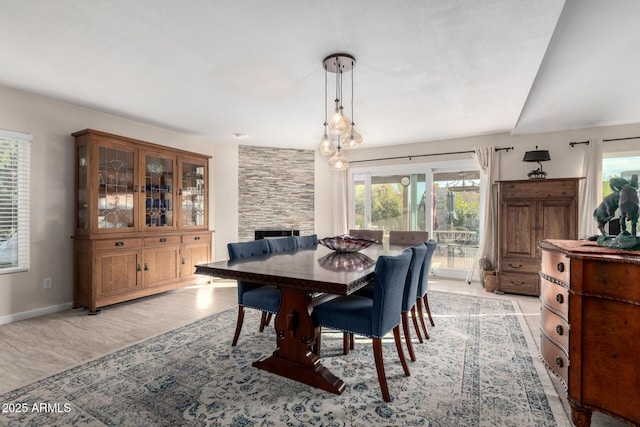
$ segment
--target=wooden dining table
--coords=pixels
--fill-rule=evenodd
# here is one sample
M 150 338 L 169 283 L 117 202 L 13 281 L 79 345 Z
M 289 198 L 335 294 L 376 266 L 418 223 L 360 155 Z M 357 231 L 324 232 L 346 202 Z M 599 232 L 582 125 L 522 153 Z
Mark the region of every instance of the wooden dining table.
M 321 294 L 348 295 L 363 287 L 373 279 L 376 260 L 381 255 L 397 255 L 406 247 L 377 244 L 355 253 L 338 253 L 319 245 L 315 248 L 284 252 L 247 260 L 225 261 L 196 265 L 196 274 L 203 274 L 217 277 L 277 286 L 281 293 L 281 304 L 275 319 L 276 349 L 270 356 L 266 356 L 254 362 L 253 366 L 281 376 L 338 394 L 343 392 L 346 384 L 320 363 L 319 355 L 314 352 L 315 345 L 320 334 L 320 327 L 311 315 L 315 299 Z

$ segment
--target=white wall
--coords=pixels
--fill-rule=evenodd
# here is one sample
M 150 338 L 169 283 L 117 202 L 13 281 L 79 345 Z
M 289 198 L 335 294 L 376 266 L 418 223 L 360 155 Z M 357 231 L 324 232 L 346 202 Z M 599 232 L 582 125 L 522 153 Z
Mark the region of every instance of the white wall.
M 74 183 L 74 140 L 70 133 L 87 128 L 91 128 L 155 143 L 210 155 L 214 155 L 214 142 L 202 138 L 174 132 L 105 114 L 0 86 L 0 128 L 32 134 L 31 163 L 31 265 L 29 272 L 0 275 L 0 324 L 70 306 L 73 299 L 73 243 L 71 237 L 74 233 L 73 217 Z M 43 289 L 43 278 L 53 278 L 53 289 Z M 210 219 L 211 228 L 215 224 L 213 215 Z

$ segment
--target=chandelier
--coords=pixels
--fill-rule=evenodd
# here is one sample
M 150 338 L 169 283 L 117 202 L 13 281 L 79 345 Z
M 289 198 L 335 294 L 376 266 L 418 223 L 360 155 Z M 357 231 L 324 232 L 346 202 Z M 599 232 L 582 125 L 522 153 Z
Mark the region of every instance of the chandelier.
M 362 136 L 355 129 L 355 124 L 353 120 L 353 69 L 355 65 L 355 58 L 349 54 L 339 53 L 327 56 L 323 61 L 323 65 L 325 72 L 325 111 L 324 132 L 320 142 L 319 150 L 322 155 L 333 155 L 329 161 L 330 167 L 336 170 L 346 170 L 350 164 L 342 152 L 343 149 L 357 148 L 362 143 Z M 343 77 L 343 73 L 351 71 L 351 118 L 347 117 L 344 112 Z M 335 73 L 335 97 L 332 116 L 328 118 L 328 107 L 327 90 L 328 72 Z

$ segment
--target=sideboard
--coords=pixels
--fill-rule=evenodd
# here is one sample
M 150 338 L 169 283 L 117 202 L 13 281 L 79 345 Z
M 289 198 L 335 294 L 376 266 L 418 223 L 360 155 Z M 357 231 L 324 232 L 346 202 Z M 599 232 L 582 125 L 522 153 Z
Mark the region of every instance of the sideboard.
M 592 411 L 602 412 L 633 425 L 640 425 L 640 347 L 638 343 L 640 339 L 640 252 L 620 251 L 598 246 L 595 242 L 572 240 L 546 240 L 541 243 L 542 256 L 541 267 L 541 351 L 544 362 L 565 385 L 573 422 L 577 427 L 590 426 Z

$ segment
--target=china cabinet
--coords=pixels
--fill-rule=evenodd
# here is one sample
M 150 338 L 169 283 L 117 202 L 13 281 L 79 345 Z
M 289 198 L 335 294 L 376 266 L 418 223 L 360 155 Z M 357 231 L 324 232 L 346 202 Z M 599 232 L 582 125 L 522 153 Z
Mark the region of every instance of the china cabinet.
M 539 244 L 543 239 L 578 239 L 578 201 L 580 178 L 566 178 L 564 179 L 540 179 L 505 181 L 498 181 L 498 222 L 499 245 L 498 252 L 498 290 L 503 292 L 538 296 L 540 292 L 539 270 L 541 255 Z
M 637 251 L 621 251 L 598 246 L 595 242 L 572 240 L 546 240 L 541 243 L 542 254 L 540 275 L 542 280 L 540 333 L 541 337 L 541 355 L 546 365 L 564 384 L 571 409 L 572 422 L 579 427 L 590 426 L 593 411 L 601 412 L 635 426 L 640 425 L 640 406 L 637 399 L 640 394 L 640 365 L 637 360 L 637 343 L 640 332 L 640 255 Z
M 74 305 L 87 307 L 92 314 L 100 307 L 194 284 L 197 279 L 194 273 L 196 264 L 211 261 L 211 233 L 208 229 L 208 156 L 89 129 L 74 133 L 76 152 L 76 179 L 74 252 L 75 270 Z

